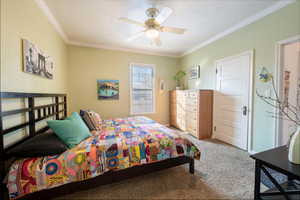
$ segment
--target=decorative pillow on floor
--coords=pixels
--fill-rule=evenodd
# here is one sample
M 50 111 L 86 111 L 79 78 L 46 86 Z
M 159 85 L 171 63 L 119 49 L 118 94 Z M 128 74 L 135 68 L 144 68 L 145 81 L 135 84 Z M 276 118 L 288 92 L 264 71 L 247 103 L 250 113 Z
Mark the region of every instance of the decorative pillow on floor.
M 89 129 L 81 118 L 78 113 L 74 112 L 73 111 L 72 115 L 64 120 L 53 120 L 47 121 L 48 125 L 61 140 L 70 148 L 74 147 L 75 146 L 85 139 L 91 136 Z
M 101 129 L 102 120 L 99 114 L 93 111 L 89 110 L 80 110 L 80 114 L 82 118 L 88 127 L 90 131 L 100 131 Z

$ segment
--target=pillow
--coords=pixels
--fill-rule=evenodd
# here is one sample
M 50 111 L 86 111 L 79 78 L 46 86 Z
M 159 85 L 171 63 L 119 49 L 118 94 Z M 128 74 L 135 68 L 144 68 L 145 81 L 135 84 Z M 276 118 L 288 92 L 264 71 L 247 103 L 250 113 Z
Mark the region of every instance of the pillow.
M 72 148 L 78 144 L 85 139 L 91 136 L 89 130 L 77 112 L 73 112 L 72 115 L 64 120 L 53 120 L 47 121 L 48 125 L 61 140 L 70 148 Z
M 93 111 L 87 110 L 80 110 L 80 114 L 82 118 L 83 119 L 90 130 L 91 131 L 100 131 L 101 129 L 102 120 L 99 114 Z
M 34 157 L 51 156 L 63 153 L 64 152 L 68 149 L 66 145 L 54 134 L 52 130 L 40 134 L 35 136 L 35 137 L 29 139 L 17 146 L 9 150 L 7 153 L 10 156 L 24 158 L 30 157 Z

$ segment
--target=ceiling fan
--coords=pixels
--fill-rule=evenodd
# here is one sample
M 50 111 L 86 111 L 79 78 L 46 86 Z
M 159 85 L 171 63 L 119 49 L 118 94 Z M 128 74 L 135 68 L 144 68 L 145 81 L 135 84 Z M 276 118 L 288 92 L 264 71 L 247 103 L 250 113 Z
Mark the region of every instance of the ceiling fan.
M 161 32 L 166 32 L 178 34 L 185 34 L 183 33 L 187 30 L 186 29 L 173 27 L 161 26 L 161 24 L 172 14 L 173 10 L 165 6 L 164 8 L 160 10 L 154 7 L 153 7 L 146 10 L 146 14 L 149 18 L 144 23 L 133 20 L 126 18 L 122 17 L 118 19 L 122 22 L 123 22 L 136 25 L 144 28 L 146 29 L 128 38 L 128 41 L 132 41 L 144 35 L 145 35 L 153 41 L 157 46 L 161 46 L 160 33 Z

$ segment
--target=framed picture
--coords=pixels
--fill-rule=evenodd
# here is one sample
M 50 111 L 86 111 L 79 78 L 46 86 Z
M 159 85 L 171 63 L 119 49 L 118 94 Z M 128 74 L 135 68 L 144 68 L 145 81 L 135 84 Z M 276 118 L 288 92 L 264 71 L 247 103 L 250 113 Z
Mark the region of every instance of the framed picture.
M 23 68 L 24 72 L 33 74 L 41 76 L 49 79 L 53 79 L 53 73 L 54 67 L 52 58 L 48 56 L 45 54 L 32 43 L 29 41 L 25 39 L 22 40 L 23 46 Z
M 160 93 L 163 93 L 165 89 L 165 84 L 164 80 L 160 79 L 159 84 L 159 89 Z
M 118 100 L 119 98 L 119 80 L 97 80 L 97 87 L 98 99 L 101 100 Z
M 196 65 L 198 66 L 193 66 L 188 72 L 188 74 L 189 80 L 196 79 L 200 78 L 200 65 Z

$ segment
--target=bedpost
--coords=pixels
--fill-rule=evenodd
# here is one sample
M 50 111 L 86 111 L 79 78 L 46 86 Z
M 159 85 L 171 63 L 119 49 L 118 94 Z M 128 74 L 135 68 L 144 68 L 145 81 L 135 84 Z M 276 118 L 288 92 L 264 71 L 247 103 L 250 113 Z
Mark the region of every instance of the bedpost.
M 64 118 L 68 117 L 67 116 L 67 97 L 66 94 L 63 98 L 64 102 Z
M 59 120 L 59 98 L 57 95 L 55 98 L 55 105 L 56 103 L 55 108 L 55 114 L 56 112 L 55 119 L 58 120 Z
M 194 174 L 194 160 L 192 157 L 189 164 L 189 172 L 192 174 Z
M 4 183 L 3 185 L 3 181 L 5 176 L 5 170 L 4 147 L 4 137 L 3 130 L 2 113 L 2 93 L 0 93 L 0 197 L 1 199 L 5 199 L 5 194 L 6 188 Z
M 28 113 L 29 113 L 29 134 L 31 137 L 35 135 L 35 115 L 34 111 L 35 113 L 34 108 L 34 97 L 29 97 L 28 100 L 28 105 L 29 109 L 30 109 Z

